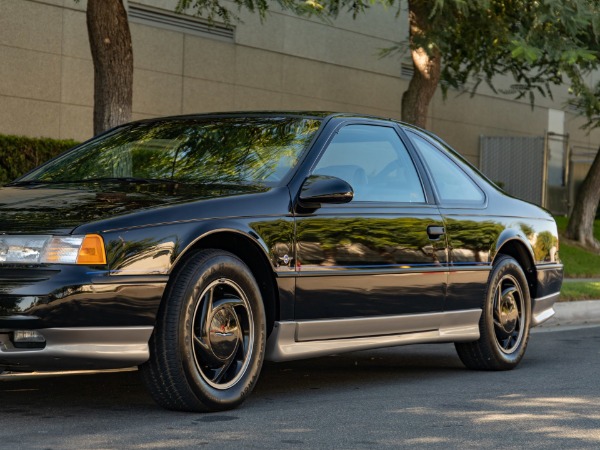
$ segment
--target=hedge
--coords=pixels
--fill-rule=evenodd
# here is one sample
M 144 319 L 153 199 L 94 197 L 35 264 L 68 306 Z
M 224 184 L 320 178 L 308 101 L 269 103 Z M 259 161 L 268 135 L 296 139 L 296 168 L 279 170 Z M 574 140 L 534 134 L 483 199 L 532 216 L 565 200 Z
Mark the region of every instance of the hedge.
M 32 138 L 20 136 L 0 135 L 0 184 L 5 184 L 26 173 L 33 168 L 72 147 L 79 143 L 73 140 L 60 140 L 45 138 Z

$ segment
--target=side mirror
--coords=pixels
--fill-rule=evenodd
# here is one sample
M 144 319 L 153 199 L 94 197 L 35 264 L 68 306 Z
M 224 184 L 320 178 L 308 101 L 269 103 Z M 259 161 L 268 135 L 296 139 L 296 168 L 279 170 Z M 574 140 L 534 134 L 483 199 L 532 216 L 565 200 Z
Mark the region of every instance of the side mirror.
M 350 202 L 353 198 L 354 193 L 352 187 L 345 181 L 337 177 L 322 175 L 311 175 L 303 183 L 299 197 L 299 206 L 309 209 L 315 209 L 321 207 L 321 204 L 341 204 Z

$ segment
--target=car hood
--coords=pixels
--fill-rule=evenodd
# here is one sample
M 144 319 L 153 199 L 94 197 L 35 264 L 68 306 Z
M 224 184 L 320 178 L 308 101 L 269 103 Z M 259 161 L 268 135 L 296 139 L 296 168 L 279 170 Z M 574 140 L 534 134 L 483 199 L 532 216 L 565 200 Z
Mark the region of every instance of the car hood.
M 70 184 L 58 185 L 10 186 L 0 188 L 0 234 L 22 233 L 65 234 L 83 224 L 125 215 L 143 210 L 196 201 L 264 192 L 270 189 L 264 186 L 226 185 L 206 185 L 198 186 L 167 184 L 147 184 L 91 183 L 74 186 Z

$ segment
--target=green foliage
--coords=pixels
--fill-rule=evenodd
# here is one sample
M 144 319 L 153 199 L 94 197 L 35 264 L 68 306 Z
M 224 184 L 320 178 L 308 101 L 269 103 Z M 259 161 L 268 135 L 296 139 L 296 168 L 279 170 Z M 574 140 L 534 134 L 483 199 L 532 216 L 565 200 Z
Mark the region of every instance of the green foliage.
M 519 97 L 528 95 L 532 103 L 535 94 L 552 97 L 551 86 L 564 83 L 564 75 L 577 70 L 588 70 L 599 63 L 598 34 L 600 30 L 600 23 L 597 0 L 546 0 L 542 1 L 516 0 L 423 0 L 418 2 L 408 1 L 409 6 L 427 4 L 422 10 L 431 11 L 426 27 L 412 44 L 414 48 L 424 48 L 431 56 L 436 48 L 442 56 L 441 88 L 445 96 L 450 87 L 461 89 L 468 82 L 473 81 L 472 95 L 483 81 L 494 91 Z M 493 79 L 499 75 L 511 76 L 515 82 L 509 90 L 497 91 Z M 409 44 L 405 42 L 383 52 L 384 55 L 409 49 Z
M 600 255 L 588 251 L 579 246 L 570 244 L 562 240 L 560 244 L 559 254 L 561 261 L 564 265 L 565 275 L 566 278 L 591 278 L 600 277 Z
M 244 9 L 253 13 L 258 13 L 262 20 L 272 4 L 265 0 L 234 0 L 221 3 L 219 0 L 178 0 L 176 11 L 182 13 L 186 13 L 205 18 L 211 23 L 218 20 L 229 26 L 233 23 L 240 20 L 237 13 Z M 314 15 L 326 20 L 329 17 L 335 17 L 342 10 L 346 10 L 352 13 L 354 17 L 369 8 L 369 6 L 377 1 L 384 4 L 394 4 L 396 0 L 277 0 L 276 4 L 280 7 L 299 15 Z
M 482 14 L 470 14 L 467 21 L 460 23 L 457 29 L 461 38 L 444 52 L 446 60 L 442 78 L 450 85 L 457 86 L 466 82 L 472 76 L 486 83 L 494 90 L 493 78 L 498 75 L 510 75 L 516 81 L 511 90 L 504 93 L 513 93 L 519 98 L 529 93 L 531 102 L 535 93 L 551 96 L 551 86 L 562 84 L 565 64 L 587 66 L 598 59 L 596 47 L 590 47 L 586 33 L 595 19 L 594 0 L 552 0 L 533 2 L 527 0 L 519 1 L 489 0 L 489 8 L 483 8 Z
M 59 140 L 43 138 L 31 138 L 19 136 L 0 135 L 0 185 L 11 181 L 51 158 L 78 144 L 75 140 Z
M 567 301 L 588 300 L 596 300 L 600 299 L 600 282 L 567 282 L 562 285 L 560 296 L 560 301 L 569 302 Z
M 573 69 L 570 77 L 572 81 L 570 90 L 574 97 L 570 102 L 573 105 L 578 108 L 587 119 L 587 121 L 583 128 L 591 129 L 600 127 L 600 80 L 594 85 L 590 85 L 585 82 L 585 78 L 581 73 L 576 71 Z
M 564 265 L 566 278 L 591 278 L 600 277 L 600 255 L 586 250 L 576 244 L 572 244 L 564 239 L 559 242 L 560 246 L 559 253 L 561 260 Z M 559 216 L 555 218 L 558 227 L 559 233 L 564 234 L 567 226 L 567 218 Z M 596 239 L 600 239 L 600 220 L 594 221 L 594 235 Z

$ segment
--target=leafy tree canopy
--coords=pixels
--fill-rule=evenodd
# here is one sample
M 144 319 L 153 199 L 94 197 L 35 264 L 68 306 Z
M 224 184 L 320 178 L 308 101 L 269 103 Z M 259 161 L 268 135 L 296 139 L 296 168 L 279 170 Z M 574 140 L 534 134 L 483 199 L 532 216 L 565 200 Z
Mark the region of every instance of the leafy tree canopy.
M 181 13 L 186 12 L 206 19 L 211 23 L 218 19 L 227 25 L 239 19 L 238 12 L 244 9 L 254 13 L 258 13 L 260 17 L 264 18 L 271 5 L 275 4 L 298 15 L 314 15 L 324 19 L 337 16 L 343 9 L 352 13 L 354 17 L 365 10 L 371 5 L 377 2 L 388 4 L 393 4 L 394 0 L 278 0 L 271 2 L 264 0 L 234 0 L 222 3 L 218 0 L 179 0 L 176 11 Z
M 483 81 L 495 92 L 494 78 L 499 75 L 510 75 L 516 82 L 508 94 L 514 93 L 518 98 L 528 94 L 533 103 L 535 93 L 552 97 L 551 86 L 563 84 L 574 68 L 588 70 L 598 65 L 600 20 L 597 0 L 408 0 L 409 9 L 417 12 L 428 11 L 426 26 L 412 34 L 410 40 L 383 51 L 384 55 L 421 48 L 431 55 L 438 50 L 441 57 L 441 86 L 445 95 L 449 87 L 460 88 L 473 79 L 472 93 Z
M 575 97 L 569 102 L 577 107 L 581 112 L 581 114 L 587 118 L 587 121 L 583 128 L 591 129 L 600 127 L 600 80 L 595 84 L 587 83 L 585 76 L 580 73 L 577 73 L 572 76 L 571 92 Z

